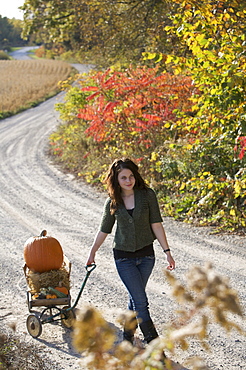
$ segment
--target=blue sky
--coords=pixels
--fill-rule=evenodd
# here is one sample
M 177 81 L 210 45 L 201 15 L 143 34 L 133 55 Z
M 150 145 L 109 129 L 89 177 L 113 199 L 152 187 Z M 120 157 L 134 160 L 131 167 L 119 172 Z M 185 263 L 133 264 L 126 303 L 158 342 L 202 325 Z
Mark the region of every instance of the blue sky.
M 18 11 L 18 7 L 23 5 L 24 4 L 24 0 L 0 0 L 0 15 L 3 17 L 14 18 L 19 19 L 23 19 L 23 14 L 19 9 Z

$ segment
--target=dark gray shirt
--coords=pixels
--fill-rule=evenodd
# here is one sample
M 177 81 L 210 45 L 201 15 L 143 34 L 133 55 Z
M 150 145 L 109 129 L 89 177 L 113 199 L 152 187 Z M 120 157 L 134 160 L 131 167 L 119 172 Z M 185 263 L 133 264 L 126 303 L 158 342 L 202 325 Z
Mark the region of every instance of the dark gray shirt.
M 147 190 L 143 189 L 134 189 L 135 207 L 131 217 L 123 204 L 119 206 L 114 215 L 110 215 L 110 207 L 111 199 L 107 198 L 104 206 L 104 210 L 101 222 L 100 231 L 107 233 L 111 233 L 113 227 L 116 221 L 116 231 L 114 239 L 114 248 L 120 250 L 134 252 L 150 244 L 156 239 L 151 227 L 151 224 L 161 222 L 163 221 L 161 216 L 159 207 L 155 192 L 149 188 Z

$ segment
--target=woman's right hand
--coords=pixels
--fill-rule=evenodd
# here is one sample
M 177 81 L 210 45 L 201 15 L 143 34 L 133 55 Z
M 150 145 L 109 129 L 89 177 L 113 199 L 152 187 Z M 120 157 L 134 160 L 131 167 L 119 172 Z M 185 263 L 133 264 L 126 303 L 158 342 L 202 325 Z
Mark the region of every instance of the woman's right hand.
M 89 256 L 86 264 L 87 266 L 95 263 L 95 255 L 90 254 Z

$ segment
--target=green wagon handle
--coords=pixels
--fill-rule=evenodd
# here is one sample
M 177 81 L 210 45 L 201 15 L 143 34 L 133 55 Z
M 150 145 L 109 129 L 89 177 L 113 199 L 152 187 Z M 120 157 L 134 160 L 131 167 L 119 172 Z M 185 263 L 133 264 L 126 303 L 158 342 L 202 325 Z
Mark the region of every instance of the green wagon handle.
M 96 268 L 96 264 L 94 263 L 86 266 L 85 267 L 85 268 L 87 272 L 81 287 L 78 295 L 73 305 L 72 306 L 65 309 L 62 311 L 68 311 L 66 312 L 73 310 L 77 305 L 82 294 L 87 281 L 92 271 Z

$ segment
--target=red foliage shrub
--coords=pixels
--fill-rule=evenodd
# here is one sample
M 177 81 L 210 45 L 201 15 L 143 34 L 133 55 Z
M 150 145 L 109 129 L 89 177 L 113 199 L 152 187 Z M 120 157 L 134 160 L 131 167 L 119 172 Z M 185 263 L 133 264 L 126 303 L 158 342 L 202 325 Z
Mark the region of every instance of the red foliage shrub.
M 137 67 L 136 69 L 130 68 L 123 72 L 108 70 L 104 72 L 99 72 L 90 77 L 89 86 L 87 80 L 81 91 L 88 92 L 87 103 L 80 111 L 78 117 L 84 119 L 89 124 L 86 133 L 97 141 L 104 141 L 122 139 L 132 142 L 132 138 L 138 136 L 139 142 L 147 147 L 151 145 L 153 139 L 152 135 L 160 134 L 162 138 L 171 135 L 164 132 L 172 129 L 172 124 L 178 120 L 177 111 L 187 111 L 191 110 L 192 103 L 189 99 L 193 91 L 192 81 L 187 77 L 176 76 L 166 73 L 158 74 L 158 68 Z M 147 132 L 148 136 L 144 136 Z

